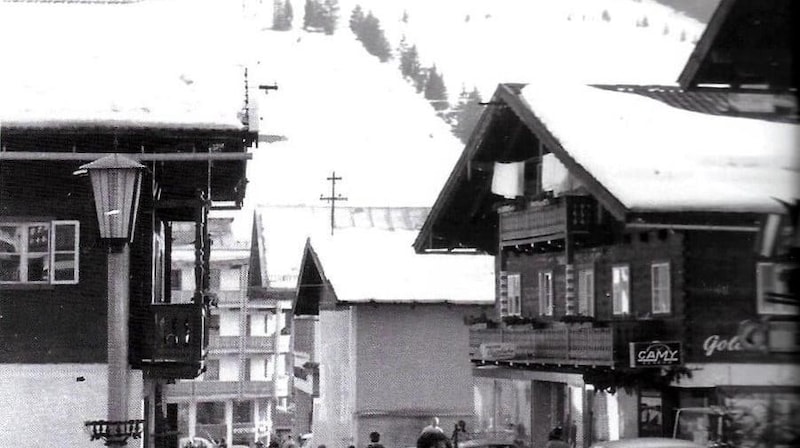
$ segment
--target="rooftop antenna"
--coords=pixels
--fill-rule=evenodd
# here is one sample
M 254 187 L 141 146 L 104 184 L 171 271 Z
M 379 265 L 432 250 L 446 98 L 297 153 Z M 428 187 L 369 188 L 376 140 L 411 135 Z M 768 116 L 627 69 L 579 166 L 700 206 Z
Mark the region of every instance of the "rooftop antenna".
M 344 197 L 340 194 L 337 195 L 335 191 L 336 181 L 338 180 L 342 180 L 342 178 L 337 176 L 333 170 L 331 176 L 326 178 L 327 180 L 331 182 L 331 195 L 327 197 L 321 194 L 320 196 L 320 200 L 329 201 L 331 209 L 330 221 L 331 235 L 335 234 L 334 233 L 335 225 L 335 205 L 336 201 L 346 201 L 348 197 Z

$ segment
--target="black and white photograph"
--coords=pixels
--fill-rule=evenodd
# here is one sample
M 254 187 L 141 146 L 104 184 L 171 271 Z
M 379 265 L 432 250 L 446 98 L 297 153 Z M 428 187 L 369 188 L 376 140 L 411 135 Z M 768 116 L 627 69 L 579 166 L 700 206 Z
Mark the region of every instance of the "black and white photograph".
M 795 30 L 800 26 L 800 2 L 793 0 L 0 0 L 0 448 L 797 448 L 800 444 L 800 126 Z

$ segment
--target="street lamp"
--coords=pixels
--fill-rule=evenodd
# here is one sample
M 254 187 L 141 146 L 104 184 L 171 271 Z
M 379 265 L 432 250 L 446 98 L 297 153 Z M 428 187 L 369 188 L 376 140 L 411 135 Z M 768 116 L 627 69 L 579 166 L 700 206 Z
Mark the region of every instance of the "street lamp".
M 129 287 L 130 257 L 129 244 L 132 240 L 138 206 L 143 165 L 119 154 L 112 154 L 82 166 L 80 172 L 88 172 L 92 183 L 94 200 L 101 239 L 108 242 L 108 276 L 107 323 L 108 387 L 107 420 L 86 421 L 84 426 L 91 431 L 91 440 L 104 439 L 107 446 L 125 446 L 128 438 L 140 437 L 143 420 L 128 420 L 128 377 L 130 371 L 128 361 L 129 330 L 128 325 L 130 292 Z

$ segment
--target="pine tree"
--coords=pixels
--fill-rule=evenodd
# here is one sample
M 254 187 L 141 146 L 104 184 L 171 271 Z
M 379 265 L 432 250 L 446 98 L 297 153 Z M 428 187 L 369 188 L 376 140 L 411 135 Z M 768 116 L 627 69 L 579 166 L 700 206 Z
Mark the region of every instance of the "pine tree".
M 603 10 L 601 18 L 602 18 L 603 21 L 610 22 L 611 18 L 609 13 L 608 10 Z
M 293 18 L 293 12 L 290 0 L 279 0 L 274 0 L 273 5 L 273 30 L 283 31 L 291 29 Z
M 338 0 L 324 0 L 321 10 L 321 23 L 323 30 L 327 35 L 331 35 L 334 33 L 337 26 L 339 10 Z
M 424 97 L 430 101 L 436 111 L 440 111 L 448 108 L 446 88 L 444 82 L 442 75 L 437 72 L 435 64 L 429 71 L 424 91 Z
M 306 0 L 304 14 L 304 29 L 312 31 L 318 31 L 324 28 L 324 10 L 323 5 L 320 4 L 318 0 Z
M 391 59 L 391 47 L 383 31 L 380 27 L 379 20 L 370 11 L 362 22 L 362 30 L 360 35 L 360 39 L 366 50 L 371 54 L 378 57 L 381 62 L 385 62 Z
M 349 24 L 350 28 L 353 32 L 360 40 L 361 36 L 361 31 L 365 17 L 362 9 L 360 5 L 356 5 L 351 14 Z
M 402 15 L 401 20 L 404 23 L 408 23 L 409 16 L 407 10 L 404 10 Z
M 481 96 L 476 87 L 471 92 L 467 92 L 466 89 L 462 89 L 457 106 L 454 110 L 451 124 L 453 134 L 457 136 L 463 143 L 466 143 L 473 131 L 483 111 L 482 107 L 480 104 L 482 100 Z
M 413 79 L 414 77 L 419 75 L 421 67 L 419 61 L 417 47 L 414 45 L 403 50 L 401 44 L 400 57 L 400 70 L 403 77 Z

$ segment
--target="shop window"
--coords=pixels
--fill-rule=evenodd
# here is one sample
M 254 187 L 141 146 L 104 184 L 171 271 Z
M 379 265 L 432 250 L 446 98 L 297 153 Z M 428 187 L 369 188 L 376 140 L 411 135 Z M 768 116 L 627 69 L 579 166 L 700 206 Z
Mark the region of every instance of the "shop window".
M 79 221 L 44 221 L 42 222 L 0 222 L 0 284 L 78 284 L 79 274 Z
M 652 314 L 667 314 L 671 312 L 671 290 L 670 265 L 667 261 L 663 263 L 653 263 L 651 266 L 652 292 Z
M 225 423 L 225 406 L 224 402 L 197 402 L 197 423 L 202 424 L 221 424 Z
M 630 314 L 630 285 L 629 266 L 627 265 L 612 266 L 612 306 L 614 315 L 625 315 Z
M 249 423 L 253 422 L 253 401 L 233 401 L 233 423 Z
M 662 399 L 660 393 L 653 391 L 642 391 L 639 401 L 639 436 L 644 437 L 661 437 L 663 434 L 663 408 Z
M 591 268 L 583 268 L 578 270 L 578 282 L 577 286 L 578 304 L 578 314 L 584 316 L 594 316 L 594 304 L 595 300 L 594 295 L 594 269 L 590 267 Z
M 553 271 L 544 271 L 539 273 L 539 311 L 540 315 L 553 316 Z
M 757 310 L 759 314 L 784 315 L 798 315 L 798 308 L 789 289 L 789 277 L 795 268 L 791 265 L 782 263 L 757 263 L 756 269 L 757 285 Z
M 170 272 L 170 283 L 172 291 L 178 291 L 182 290 L 182 271 L 179 269 L 172 269 Z

